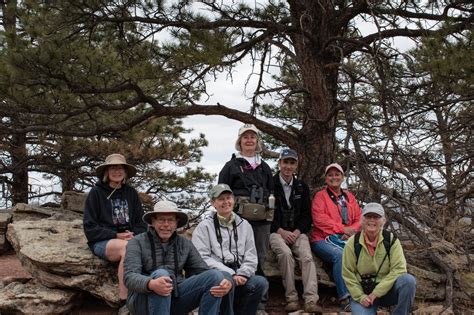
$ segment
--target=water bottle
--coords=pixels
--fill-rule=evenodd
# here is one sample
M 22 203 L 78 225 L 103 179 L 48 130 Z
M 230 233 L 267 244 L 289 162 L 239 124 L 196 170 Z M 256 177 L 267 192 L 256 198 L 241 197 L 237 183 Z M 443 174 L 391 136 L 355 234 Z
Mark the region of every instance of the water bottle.
M 268 205 L 269 209 L 275 209 L 275 198 L 273 193 L 270 193 L 270 194 L 268 198 Z

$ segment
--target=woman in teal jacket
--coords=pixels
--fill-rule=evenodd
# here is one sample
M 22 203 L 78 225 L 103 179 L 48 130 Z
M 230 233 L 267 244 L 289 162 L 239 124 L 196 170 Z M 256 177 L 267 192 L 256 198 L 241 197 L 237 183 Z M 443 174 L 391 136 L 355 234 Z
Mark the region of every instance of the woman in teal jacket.
M 382 230 L 386 221 L 383 207 L 377 203 L 369 203 L 363 208 L 362 231 L 351 237 L 345 247 L 343 253 L 343 260 L 342 275 L 352 298 L 351 303 L 352 313 L 360 315 L 371 314 L 375 315 L 379 306 L 394 306 L 391 314 L 400 315 L 409 313 L 413 302 L 416 290 L 416 281 L 414 277 L 407 273 L 406 262 L 400 241 L 391 233 Z

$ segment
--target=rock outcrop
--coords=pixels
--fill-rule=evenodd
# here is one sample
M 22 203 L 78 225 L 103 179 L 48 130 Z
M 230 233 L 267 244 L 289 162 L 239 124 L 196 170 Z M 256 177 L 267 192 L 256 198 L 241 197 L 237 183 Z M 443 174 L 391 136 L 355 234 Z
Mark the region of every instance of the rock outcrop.
M 12 282 L 0 289 L 0 310 L 3 312 L 9 312 L 27 314 L 63 314 L 72 310 L 80 301 L 81 292 L 73 290 L 55 289 L 46 287 L 33 280 L 25 283 L 19 282 Z
M 44 285 L 51 288 L 65 288 L 86 291 L 112 305 L 117 305 L 119 301 L 116 277 L 116 266 L 93 255 L 89 249 L 83 231 L 82 220 L 77 218 L 73 213 L 63 210 L 58 213 L 52 214 L 49 218 L 32 220 L 36 215 L 30 216 L 28 220 L 14 221 L 8 228 L 7 236 L 15 250 L 23 266 L 31 273 L 32 277 Z M 35 207 L 19 205 L 14 209 L 14 218 L 18 217 L 15 212 L 21 212 L 20 218 L 25 212 L 31 214 Z M 40 214 L 50 213 L 48 209 L 40 209 Z
M 64 192 L 61 198 L 61 208 L 66 210 L 75 211 L 73 212 L 83 213 L 84 209 L 85 202 L 88 194 L 87 193 L 83 193 L 71 191 L 68 191 Z
M 13 210 L 13 222 L 8 225 L 7 236 L 22 264 L 32 275 L 34 282 L 10 284 L 0 290 L 0 311 L 14 311 L 21 312 L 35 309 L 35 313 L 54 313 L 66 312 L 72 304 L 71 299 L 78 303 L 81 298 L 81 293 L 87 292 L 105 301 L 112 306 L 118 306 L 119 302 L 116 275 L 116 264 L 109 263 L 94 256 L 88 248 L 82 226 L 82 214 L 77 212 L 64 209 L 35 207 L 23 204 L 17 204 Z M 430 268 L 423 269 L 410 265 L 408 270 L 416 276 L 418 285 L 417 298 L 421 300 L 440 301 L 444 300 L 446 277 Z M 281 276 L 274 253 L 270 251 L 263 269 L 269 277 Z M 473 277 L 471 272 L 467 277 L 456 278 L 465 291 L 461 296 L 472 298 L 472 281 Z M 320 259 L 315 259 L 318 269 L 318 279 L 321 284 L 332 286 L 334 285 L 322 267 Z M 5 297 L 14 298 L 11 292 L 15 292 L 16 303 L 5 303 Z M 456 263 L 464 265 L 469 262 L 465 259 Z M 55 298 L 60 295 L 59 291 L 65 291 L 61 298 Z M 52 304 L 51 309 L 46 308 L 46 304 Z M 422 256 L 415 250 L 413 255 Z M 20 299 L 27 295 L 30 299 Z M 34 292 L 39 293 L 35 298 Z M 456 268 L 462 269 L 460 265 Z M 19 305 L 17 309 L 13 307 Z

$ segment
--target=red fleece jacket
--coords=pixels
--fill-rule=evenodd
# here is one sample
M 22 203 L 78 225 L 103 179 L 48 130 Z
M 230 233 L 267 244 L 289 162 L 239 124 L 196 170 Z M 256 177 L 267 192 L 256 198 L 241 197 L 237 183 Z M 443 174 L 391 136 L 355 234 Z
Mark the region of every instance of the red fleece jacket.
M 354 229 L 356 232 L 360 230 L 361 210 L 353 194 L 346 190 L 343 190 L 347 197 L 348 217 L 349 221 L 347 225 L 342 224 L 341 210 L 339 204 L 337 205 L 332 201 L 325 187 L 325 188 L 316 193 L 312 201 L 312 206 L 311 213 L 312 211 L 313 228 L 311 234 L 311 242 L 323 240 L 329 235 L 333 234 L 342 233 L 344 232 L 344 227 L 348 227 Z

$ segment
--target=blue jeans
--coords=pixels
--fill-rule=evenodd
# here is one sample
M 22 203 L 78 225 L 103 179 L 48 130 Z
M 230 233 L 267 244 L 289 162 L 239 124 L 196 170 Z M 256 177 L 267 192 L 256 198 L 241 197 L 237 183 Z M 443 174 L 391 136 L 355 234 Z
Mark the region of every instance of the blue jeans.
M 149 314 L 159 315 L 160 314 L 187 314 L 199 306 L 199 314 L 205 315 L 212 314 L 219 314 L 219 310 L 222 298 L 212 296 L 210 292 L 210 288 L 218 285 L 224 278 L 223 274 L 219 271 L 215 270 L 209 270 L 185 279 L 177 285 L 178 287 L 179 297 L 173 297 L 173 293 L 169 296 L 163 296 L 153 293 L 148 293 L 148 308 Z M 164 276 L 170 276 L 169 272 L 163 269 L 157 269 L 150 276 L 155 279 Z
M 238 315 L 252 315 L 256 314 L 258 306 L 264 295 L 268 290 L 269 285 L 267 279 L 262 276 L 254 275 L 248 279 L 245 285 L 241 286 L 236 286 L 234 296 L 234 313 Z
M 325 262 L 332 264 L 332 273 L 336 288 L 339 300 L 342 300 L 349 297 L 349 293 L 342 276 L 342 249 L 323 240 L 322 240 L 311 243 L 311 248 L 314 253 Z
M 398 277 L 393 286 L 387 293 L 387 294 L 379 298 L 375 299 L 374 304 L 367 308 L 352 299 L 351 304 L 352 314 L 363 315 L 375 315 L 379 306 L 385 307 L 395 305 L 391 313 L 393 315 L 402 315 L 409 314 L 416 292 L 416 281 L 414 277 L 406 272 L 399 277 Z

